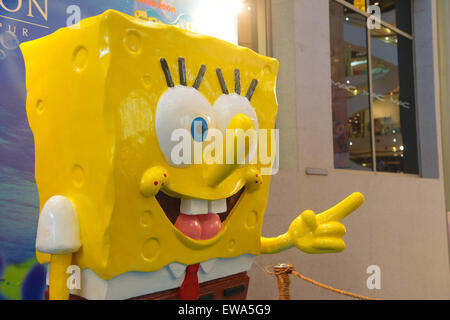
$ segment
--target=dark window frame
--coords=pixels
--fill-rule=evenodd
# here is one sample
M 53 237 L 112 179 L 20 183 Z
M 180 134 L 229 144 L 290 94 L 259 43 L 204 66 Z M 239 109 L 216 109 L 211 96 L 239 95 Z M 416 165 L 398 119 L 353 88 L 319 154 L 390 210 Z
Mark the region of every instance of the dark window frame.
M 412 152 L 414 156 L 409 158 L 409 162 L 404 165 L 402 173 L 419 174 L 420 167 L 418 150 L 419 146 L 419 133 L 417 127 L 418 122 L 417 115 L 417 98 L 413 98 L 413 103 L 414 113 L 406 114 L 404 109 L 400 107 L 400 115 L 402 131 L 407 138 L 405 139 L 410 139 L 409 144 L 413 147 Z M 373 79 L 372 72 L 372 50 L 371 46 L 372 36 L 372 30 L 366 26 L 368 66 L 369 96 L 370 129 L 371 133 L 370 146 L 371 146 L 372 168 L 370 172 L 386 172 L 377 170 L 377 159 L 376 146 L 373 111 L 374 105 Z M 414 43 L 413 10 L 412 0 L 409 0 L 409 16 L 396 15 L 397 25 L 406 26 L 410 26 L 401 29 L 385 21 L 381 18 L 380 22 L 381 26 L 389 29 L 396 33 L 399 39 L 403 38 L 411 41 L 411 48 L 415 47 Z M 367 20 L 372 14 L 362 10 L 354 5 L 345 0 L 329 0 L 347 8 L 362 16 Z M 414 97 L 417 97 L 416 82 L 416 72 L 413 52 L 410 61 L 406 62 L 413 67 L 411 69 L 413 80 L 413 89 Z M 366 9 L 370 4 L 371 0 L 365 0 Z M 345 168 L 338 168 L 334 168 L 340 170 L 345 170 Z

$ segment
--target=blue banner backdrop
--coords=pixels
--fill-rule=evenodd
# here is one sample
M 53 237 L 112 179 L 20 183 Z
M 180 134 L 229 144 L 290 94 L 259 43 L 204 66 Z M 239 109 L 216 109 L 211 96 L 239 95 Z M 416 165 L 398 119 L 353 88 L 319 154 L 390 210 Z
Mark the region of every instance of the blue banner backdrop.
M 205 5 L 210 5 L 215 1 L 189 0 L 95 0 L 0 0 L 0 299 L 42 299 L 44 295 L 46 269 L 35 261 L 35 242 L 39 205 L 38 194 L 34 177 L 34 143 L 32 134 L 27 121 L 25 106 L 26 97 L 24 63 L 19 47 L 20 43 L 45 36 L 60 28 L 74 24 L 81 19 L 99 14 L 108 9 L 115 9 L 148 21 L 157 21 L 194 31 L 201 31 L 195 20 Z M 231 19 L 227 27 L 230 41 L 237 42 L 237 23 Z M 223 5 L 227 5 L 227 0 L 216 0 Z

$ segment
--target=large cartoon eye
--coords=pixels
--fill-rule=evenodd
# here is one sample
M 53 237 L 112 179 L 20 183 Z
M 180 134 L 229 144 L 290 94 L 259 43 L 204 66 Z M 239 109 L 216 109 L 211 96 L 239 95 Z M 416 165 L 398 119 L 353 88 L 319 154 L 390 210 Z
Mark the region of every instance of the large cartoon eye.
M 242 96 L 235 93 L 230 94 L 223 94 L 218 98 L 214 104 L 214 108 L 216 127 L 223 132 L 224 135 L 226 135 L 225 131 L 233 117 L 240 113 L 245 115 L 249 117 L 252 121 L 254 125 L 256 132 L 254 141 L 252 146 L 250 146 L 250 151 L 248 159 L 252 159 L 256 152 L 257 142 L 257 138 L 258 122 L 256 113 L 249 100 Z
M 245 97 L 241 96 L 240 79 L 240 71 L 235 68 L 235 93 L 229 94 L 221 69 L 217 67 L 216 71 L 223 94 L 215 101 L 213 108 L 206 99 L 198 90 L 207 68 L 202 64 L 192 88 L 186 85 L 186 72 L 184 58 L 178 58 L 179 66 L 180 86 L 175 86 L 166 60 L 162 57 L 160 61 L 169 88 L 161 97 L 157 106 L 155 124 L 159 145 L 168 163 L 174 166 L 185 166 L 192 163 L 191 151 L 199 148 L 191 148 L 208 139 L 208 128 L 218 128 L 224 136 L 231 120 L 238 114 L 244 114 L 250 118 L 256 131 L 252 136 L 256 139 L 250 139 L 251 143 L 248 160 L 252 159 L 256 151 L 258 124 L 256 113 L 250 102 L 258 83 L 256 79 L 252 80 Z M 182 162 L 178 161 L 180 152 L 184 153 Z M 185 137 L 187 131 L 189 138 Z M 177 158 L 176 162 L 173 157 Z
M 240 69 L 234 69 L 234 85 L 235 93 L 229 93 L 221 68 L 217 68 L 216 72 L 223 94 L 218 98 L 214 104 L 214 112 L 216 116 L 216 122 L 217 128 L 221 130 L 223 134 L 227 134 L 225 132 L 232 119 L 238 114 L 243 114 L 249 117 L 252 121 L 255 129 L 255 133 L 253 143 L 250 147 L 250 152 L 247 159 L 251 160 L 256 152 L 257 147 L 258 129 L 258 122 L 256 113 L 250 102 L 257 86 L 258 82 L 256 79 L 252 79 L 245 96 L 241 96 L 241 90 Z
M 213 109 L 210 104 L 202 94 L 193 87 L 181 86 L 170 87 L 161 97 L 157 105 L 155 124 L 158 141 L 161 149 L 168 163 L 174 166 L 185 166 L 190 163 L 180 163 L 180 161 L 173 159 L 175 151 L 177 157 L 185 156 L 185 152 L 191 154 L 192 148 L 192 143 L 200 143 L 205 140 L 207 136 L 208 128 L 214 125 Z M 186 147 L 182 150 L 175 149 L 176 146 L 180 147 L 183 142 Z M 191 159 L 190 154 L 187 158 Z
M 216 117 L 216 124 L 218 129 L 223 130 L 227 128 L 230 122 L 234 116 L 240 113 L 247 115 L 253 122 L 255 129 L 258 129 L 258 122 L 255 110 L 247 99 L 235 93 L 226 95 L 224 94 L 219 97 L 214 104 L 215 113 Z

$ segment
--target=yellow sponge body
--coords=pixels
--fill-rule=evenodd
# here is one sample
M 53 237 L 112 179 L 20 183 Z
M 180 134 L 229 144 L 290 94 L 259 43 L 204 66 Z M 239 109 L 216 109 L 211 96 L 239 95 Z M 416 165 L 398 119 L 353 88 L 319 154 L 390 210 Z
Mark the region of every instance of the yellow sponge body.
M 109 9 L 101 15 L 83 20 L 75 27 L 61 29 L 46 37 L 21 44 L 26 66 L 27 116 L 35 138 L 35 169 L 41 209 L 49 197 L 62 194 L 74 203 L 78 215 L 82 246 L 74 256 L 74 263 L 83 268 L 90 268 L 104 280 L 129 271 L 155 271 L 172 262 L 191 264 L 217 257 L 235 257 L 246 253 L 259 254 L 262 223 L 269 190 L 270 176 L 265 177 L 262 186 L 253 192 L 245 190 L 225 222 L 219 235 L 210 240 L 196 241 L 182 235 L 167 218 L 155 197 L 146 198 L 140 193 L 139 184 L 143 173 L 151 167 L 160 166 L 168 171 L 169 181 L 162 191 L 170 195 L 208 199 L 228 198 L 246 185 L 244 168 L 238 169 L 219 185 L 211 188 L 203 179 L 204 165 L 192 165 L 186 168 L 178 168 L 168 165 L 159 146 L 155 130 L 155 117 L 158 100 L 168 87 L 159 61 L 164 57 L 169 65 L 175 85 L 179 84 L 178 57 L 185 57 L 187 86 L 192 86 L 201 65 L 205 65 L 207 70 L 199 90 L 212 105 L 222 92 L 215 70 L 220 67 L 230 90 L 234 87 L 234 69 L 240 69 L 243 95 L 253 79 L 258 79 L 258 86 L 251 101 L 257 115 L 259 129 L 274 129 L 277 107 L 275 91 L 278 62 L 247 49 L 207 36 L 200 35 L 171 26 L 143 21 Z M 38 259 L 41 263 L 50 261 L 48 255 L 37 252 Z

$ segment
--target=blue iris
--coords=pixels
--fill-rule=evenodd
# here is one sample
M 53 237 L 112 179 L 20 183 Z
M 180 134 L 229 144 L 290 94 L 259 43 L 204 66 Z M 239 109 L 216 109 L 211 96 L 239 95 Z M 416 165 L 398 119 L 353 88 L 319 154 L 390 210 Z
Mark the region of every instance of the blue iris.
M 205 119 L 201 117 L 197 117 L 192 121 L 191 128 L 191 134 L 194 140 L 198 142 L 201 142 L 205 140 L 207 136 L 208 127 L 207 123 Z

